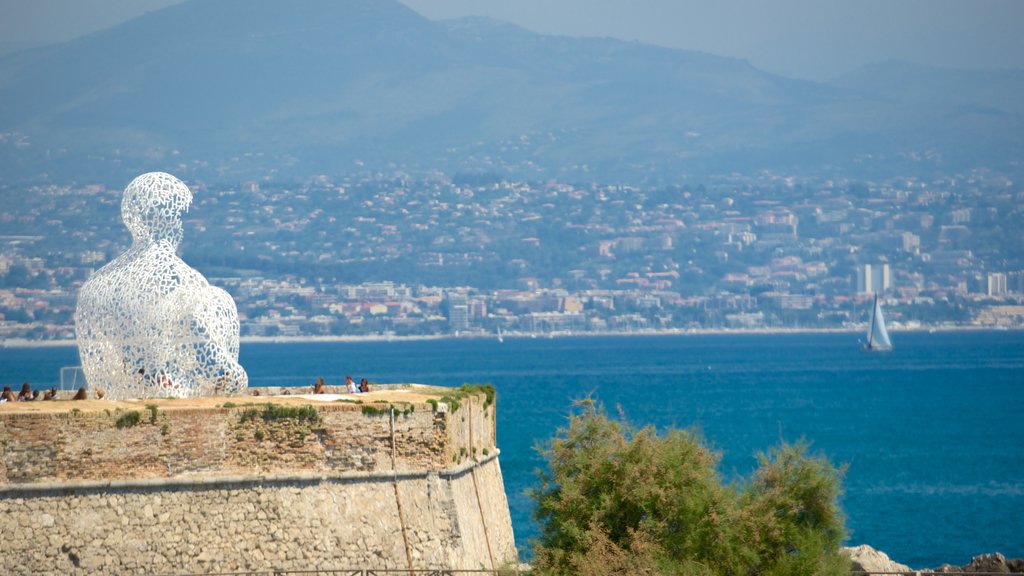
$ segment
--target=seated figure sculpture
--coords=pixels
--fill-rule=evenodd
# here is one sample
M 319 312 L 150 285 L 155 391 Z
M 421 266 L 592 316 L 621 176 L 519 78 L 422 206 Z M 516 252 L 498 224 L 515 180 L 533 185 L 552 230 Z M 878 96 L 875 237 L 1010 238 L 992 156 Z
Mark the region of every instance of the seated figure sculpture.
M 166 173 L 154 172 L 136 177 L 125 190 L 121 207 L 122 219 L 134 238 L 131 247 L 91 276 L 80 291 L 76 314 L 76 335 L 83 372 L 90 387 L 104 388 L 108 399 L 211 396 L 242 393 L 248 385 L 247 372 L 238 364 L 239 342 L 239 321 L 234 301 L 226 291 L 210 285 L 200 273 L 190 267 L 175 253 L 183 237 L 181 214 L 191 205 L 192 193 L 180 180 Z

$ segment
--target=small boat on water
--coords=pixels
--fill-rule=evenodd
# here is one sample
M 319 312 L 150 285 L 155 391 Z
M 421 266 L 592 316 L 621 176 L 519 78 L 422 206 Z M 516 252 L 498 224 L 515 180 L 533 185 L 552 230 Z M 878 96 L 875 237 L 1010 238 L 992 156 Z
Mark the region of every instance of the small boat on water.
M 874 304 L 868 332 L 868 338 L 862 349 L 868 352 L 891 352 L 893 348 L 886 326 L 879 299 L 876 293 L 874 300 Z

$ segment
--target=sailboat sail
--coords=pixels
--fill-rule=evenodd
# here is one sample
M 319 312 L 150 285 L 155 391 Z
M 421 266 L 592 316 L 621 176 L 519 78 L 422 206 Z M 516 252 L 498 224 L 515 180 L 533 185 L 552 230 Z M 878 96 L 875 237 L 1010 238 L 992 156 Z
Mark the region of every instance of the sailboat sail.
M 876 295 L 868 336 L 867 349 L 874 351 L 891 351 L 893 347 L 887 331 L 879 300 Z

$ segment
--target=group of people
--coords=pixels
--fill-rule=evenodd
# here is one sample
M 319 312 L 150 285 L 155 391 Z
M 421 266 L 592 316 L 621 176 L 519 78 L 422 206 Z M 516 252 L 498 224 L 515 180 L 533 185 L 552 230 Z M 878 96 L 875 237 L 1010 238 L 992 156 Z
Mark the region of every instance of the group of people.
M 28 382 L 24 382 L 20 391 L 16 396 L 10 386 L 5 386 L 0 394 L 0 403 L 9 402 L 35 401 L 40 400 L 41 390 L 33 390 Z M 57 400 L 57 390 L 54 386 L 42 394 L 42 400 Z
M 346 374 L 345 381 L 345 387 L 346 393 L 353 394 L 370 392 L 369 382 L 366 378 L 362 378 L 359 384 L 357 385 L 352 377 Z M 323 378 L 321 377 L 316 380 L 312 391 L 316 394 L 322 394 L 326 392 L 326 386 Z

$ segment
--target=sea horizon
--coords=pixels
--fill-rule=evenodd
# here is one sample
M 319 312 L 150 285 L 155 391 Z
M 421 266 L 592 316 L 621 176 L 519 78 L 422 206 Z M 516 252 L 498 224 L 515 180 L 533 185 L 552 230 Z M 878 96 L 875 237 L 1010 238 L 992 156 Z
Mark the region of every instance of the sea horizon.
M 866 324 L 862 326 L 834 328 L 803 327 L 725 328 L 651 329 L 623 331 L 603 331 L 597 332 L 579 331 L 532 332 L 512 331 L 499 333 L 480 331 L 415 335 L 390 335 L 386 334 L 346 335 L 260 336 L 240 336 L 240 343 L 268 343 L 291 344 L 314 343 L 377 342 L 406 342 L 448 340 L 492 340 L 498 338 L 506 339 L 633 337 L 732 335 L 837 334 L 860 334 L 865 332 Z M 947 325 L 902 327 L 889 325 L 888 329 L 891 334 L 918 333 L 1024 332 L 1024 326 L 1001 326 Z M 70 347 L 78 345 L 76 339 L 37 339 L 12 338 L 0 340 L 0 348 Z

